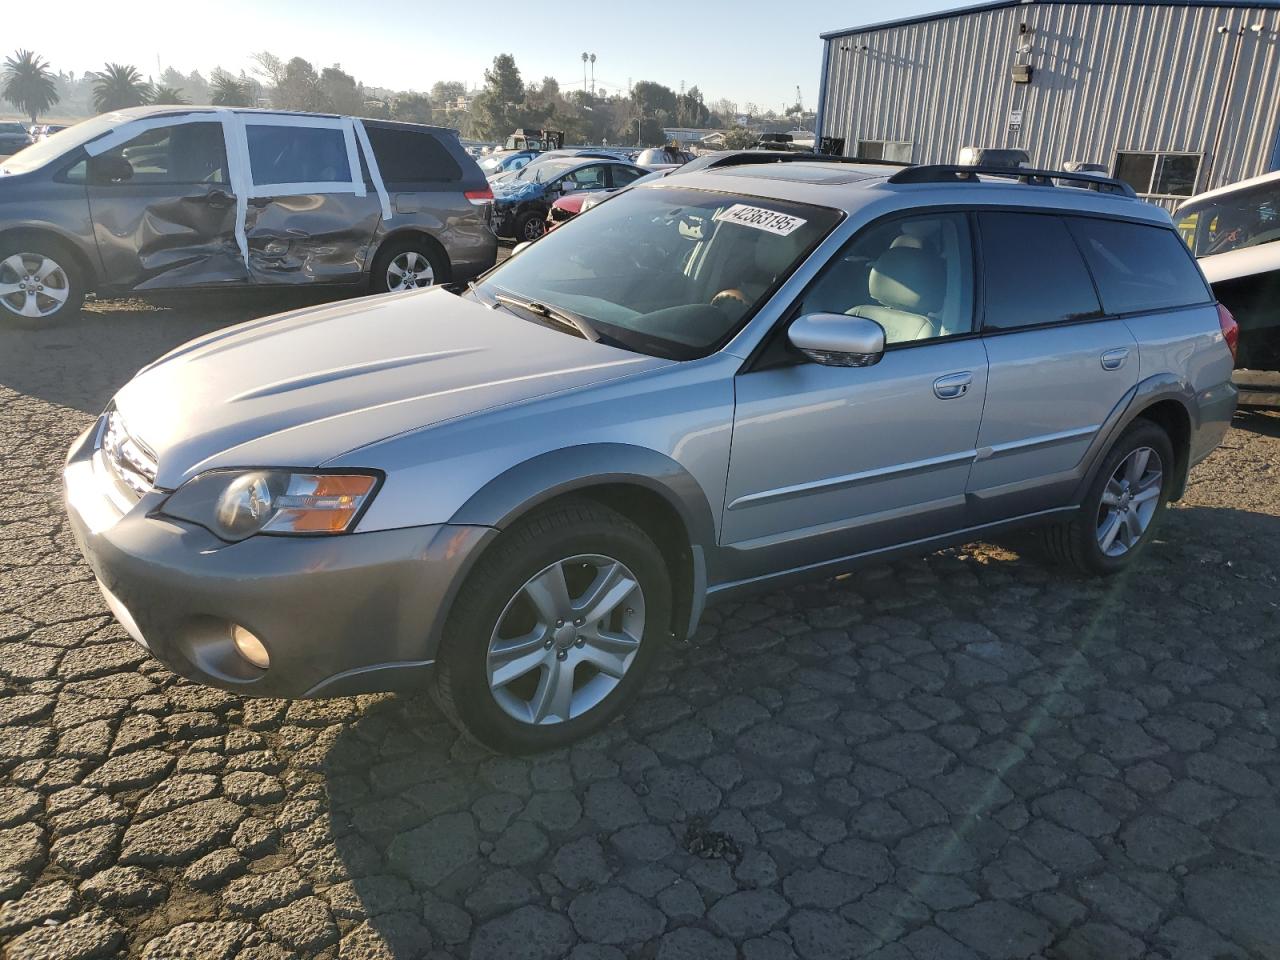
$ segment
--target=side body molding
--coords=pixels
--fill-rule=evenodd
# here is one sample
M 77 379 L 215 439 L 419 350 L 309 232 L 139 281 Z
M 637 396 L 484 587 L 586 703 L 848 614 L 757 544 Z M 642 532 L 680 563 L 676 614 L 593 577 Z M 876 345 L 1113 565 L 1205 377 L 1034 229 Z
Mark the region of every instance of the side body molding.
M 695 630 L 705 603 L 708 553 L 714 553 L 716 538 L 712 509 L 701 486 L 683 466 L 666 455 L 645 447 L 616 443 L 594 443 L 544 453 L 511 468 L 489 481 L 459 508 L 450 520 L 450 524 L 487 526 L 502 529 L 536 506 L 568 493 L 618 485 L 638 487 L 658 496 L 674 511 L 683 526 L 689 552 L 689 567 L 683 583 L 675 583 L 677 630 L 687 636 Z

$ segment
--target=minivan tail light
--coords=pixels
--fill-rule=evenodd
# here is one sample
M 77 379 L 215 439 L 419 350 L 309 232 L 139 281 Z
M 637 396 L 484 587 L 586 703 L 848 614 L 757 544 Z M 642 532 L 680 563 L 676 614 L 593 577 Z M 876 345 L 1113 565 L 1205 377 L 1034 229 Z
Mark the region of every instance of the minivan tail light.
M 469 202 L 474 205 L 482 205 L 492 203 L 494 198 L 492 191 L 488 186 L 481 190 L 465 191 L 464 195 Z
M 1217 308 L 1221 331 L 1232 356 L 1234 365 L 1237 358 L 1239 335 L 1239 325 L 1227 307 L 1218 302 Z

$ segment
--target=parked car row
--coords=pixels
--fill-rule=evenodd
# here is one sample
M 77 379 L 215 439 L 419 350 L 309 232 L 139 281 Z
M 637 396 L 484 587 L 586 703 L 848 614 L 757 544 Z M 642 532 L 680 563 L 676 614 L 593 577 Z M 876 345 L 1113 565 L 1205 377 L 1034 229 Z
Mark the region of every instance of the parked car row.
M 263 110 L 216 110 L 198 107 L 139 107 L 99 116 L 40 140 L 0 163 L 0 322 L 40 326 L 75 312 L 86 292 L 121 293 L 183 289 L 325 284 L 356 290 L 405 290 L 451 280 L 467 280 L 494 265 L 497 244 L 489 223 L 492 192 L 479 168 L 449 129 L 411 124 Z

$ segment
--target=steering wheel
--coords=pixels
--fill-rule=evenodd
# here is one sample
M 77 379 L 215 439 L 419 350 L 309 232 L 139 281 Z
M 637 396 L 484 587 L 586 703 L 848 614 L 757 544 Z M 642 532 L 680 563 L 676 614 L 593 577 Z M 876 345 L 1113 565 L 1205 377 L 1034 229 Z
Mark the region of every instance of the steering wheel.
M 737 301 L 744 307 L 750 307 L 750 301 L 744 292 L 737 288 L 727 288 L 715 294 L 709 303 L 713 306 L 727 306 L 729 301 Z

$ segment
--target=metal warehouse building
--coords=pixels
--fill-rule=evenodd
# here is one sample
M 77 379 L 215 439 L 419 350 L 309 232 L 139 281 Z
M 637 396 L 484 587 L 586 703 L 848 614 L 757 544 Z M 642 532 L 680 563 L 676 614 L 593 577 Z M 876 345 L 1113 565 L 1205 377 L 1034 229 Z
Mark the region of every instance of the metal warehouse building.
M 1186 196 L 1280 168 L 1280 4 L 1267 0 L 1239 3 L 1216 0 L 1165 0 L 1161 2 L 1056 2 L 1005 0 L 821 35 L 825 43 L 817 123 L 820 136 L 841 139 L 845 155 L 954 164 L 962 147 L 1021 148 L 1036 167 L 1058 168 L 1071 161 L 1100 164 L 1147 197 L 1169 206 Z

